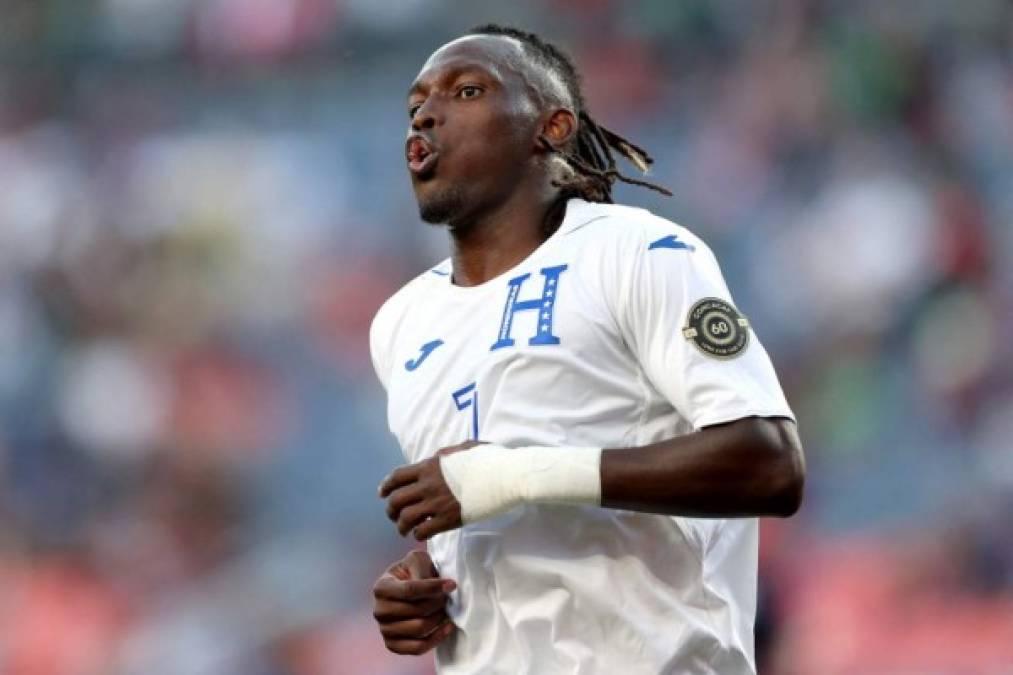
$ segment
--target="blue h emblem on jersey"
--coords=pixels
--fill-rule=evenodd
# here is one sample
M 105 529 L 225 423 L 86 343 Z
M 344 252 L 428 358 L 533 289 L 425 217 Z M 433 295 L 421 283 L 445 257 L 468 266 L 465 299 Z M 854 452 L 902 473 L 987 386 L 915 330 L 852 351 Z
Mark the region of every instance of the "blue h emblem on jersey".
M 534 310 L 538 312 L 537 333 L 528 341 L 528 345 L 554 345 L 560 343 L 560 339 L 552 333 L 554 305 L 557 295 L 559 277 L 568 266 L 565 264 L 556 266 L 543 268 L 540 271 L 544 278 L 542 293 L 540 298 L 518 301 L 517 298 L 522 286 L 531 275 L 526 273 L 508 281 L 508 292 L 497 340 L 489 350 L 492 351 L 500 348 L 513 346 L 515 342 L 511 336 L 511 332 L 514 315 L 520 311 Z

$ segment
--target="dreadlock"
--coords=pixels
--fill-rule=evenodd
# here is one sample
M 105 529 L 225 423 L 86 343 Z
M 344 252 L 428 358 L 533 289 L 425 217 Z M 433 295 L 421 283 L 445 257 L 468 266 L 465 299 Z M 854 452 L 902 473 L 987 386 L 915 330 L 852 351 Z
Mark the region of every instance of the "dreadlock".
M 626 176 L 619 171 L 616 164 L 615 153 L 621 155 L 645 174 L 654 160 L 645 150 L 595 121 L 587 111 L 579 75 L 571 59 L 554 45 L 543 40 L 536 34 L 511 27 L 506 27 L 495 24 L 485 24 L 472 29 L 468 34 L 502 36 L 517 39 L 522 45 L 526 54 L 537 63 L 549 69 L 561 78 L 577 114 L 578 128 L 575 138 L 568 149 L 557 149 L 542 135 L 538 139 L 543 149 L 561 158 L 567 168 L 564 175 L 552 181 L 560 189 L 565 198 L 577 196 L 591 202 L 612 203 L 612 187 L 616 180 L 626 183 L 640 186 L 671 196 L 671 192 L 656 184 Z

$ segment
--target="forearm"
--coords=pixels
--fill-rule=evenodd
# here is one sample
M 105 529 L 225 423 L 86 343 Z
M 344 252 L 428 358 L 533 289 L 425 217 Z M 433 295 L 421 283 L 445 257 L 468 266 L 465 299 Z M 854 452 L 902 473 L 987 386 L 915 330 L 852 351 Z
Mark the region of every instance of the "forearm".
M 788 516 L 795 512 L 800 504 L 805 471 L 803 454 L 794 423 L 784 418 L 745 418 L 731 423 L 709 427 L 700 431 L 639 448 L 605 449 L 601 461 L 601 504 L 605 507 L 698 517 Z
M 585 504 L 655 513 L 701 517 L 742 517 L 764 515 L 788 516 L 795 512 L 799 505 L 804 477 L 804 460 L 793 421 L 782 418 L 746 418 L 643 447 L 606 450 L 590 447 L 528 447 L 512 449 L 490 444 L 441 457 L 442 474 L 449 489 L 461 506 L 461 519 L 465 524 L 490 518 L 523 503 L 560 503 Z M 395 507 L 390 513 L 393 519 L 400 510 Z M 400 525 L 404 532 L 413 521 Z

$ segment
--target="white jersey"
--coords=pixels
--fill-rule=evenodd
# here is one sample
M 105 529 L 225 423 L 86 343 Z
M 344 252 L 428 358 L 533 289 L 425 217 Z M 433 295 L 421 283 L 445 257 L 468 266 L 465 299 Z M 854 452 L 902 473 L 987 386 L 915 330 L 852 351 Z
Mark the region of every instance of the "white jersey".
M 441 448 L 475 438 L 508 446 L 556 446 L 635 447 L 748 416 L 792 416 L 767 354 L 735 307 L 712 252 L 687 229 L 640 209 L 572 200 L 557 231 L 517 266 L 480 285 L 465 288 L 451 283 L 449 260 L 415 278 L 385 303 L 371 325 L 371 350 L 375 368 L 389 396 L 388 422 L 409 463 L 424 460 Z M 754 673 L 753 625 L 756 603 L 758 526 L 756 519 L 700 519 L 647 514 L 589 506 L 525 505 L 504 515 L 435 536 L 427 545 L 441 576 L 458 581 L 447 611 L 459 630 L 436 649 L 437 670 L 446 674 L 563 674 Z

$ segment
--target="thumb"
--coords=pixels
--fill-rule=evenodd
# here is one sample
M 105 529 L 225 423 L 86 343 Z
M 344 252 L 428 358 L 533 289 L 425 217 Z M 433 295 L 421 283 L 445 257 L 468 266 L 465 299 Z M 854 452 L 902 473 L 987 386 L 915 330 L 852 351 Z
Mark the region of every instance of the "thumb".
M 421 550 L 412 550 L 404 559 L 405 569 L 411 579 L 424 579 L 437 577 L 438 573 L 427 551 Z

